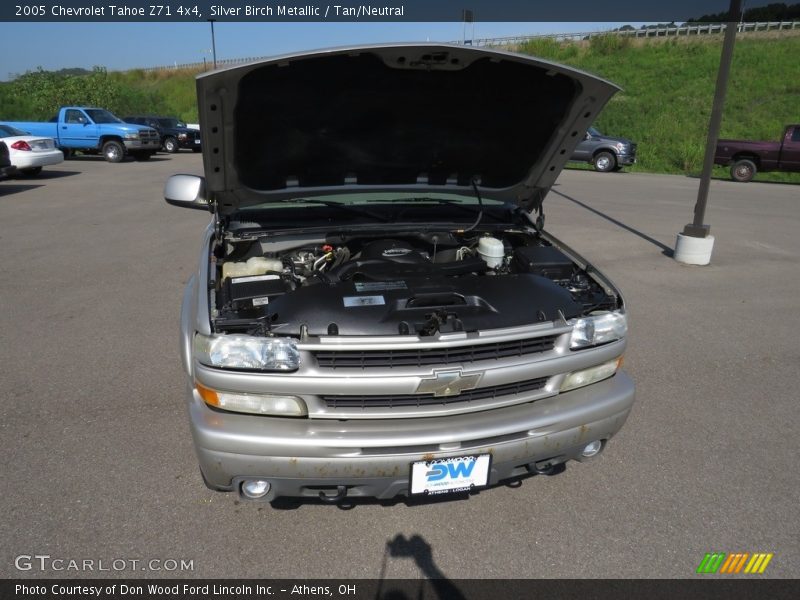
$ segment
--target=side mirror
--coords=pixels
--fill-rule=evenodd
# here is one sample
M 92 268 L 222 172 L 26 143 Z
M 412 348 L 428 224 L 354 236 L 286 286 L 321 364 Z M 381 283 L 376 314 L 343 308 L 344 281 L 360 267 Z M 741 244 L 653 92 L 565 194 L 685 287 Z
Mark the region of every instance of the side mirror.
M 165 201 L 169 204 L 189 208 L 202 209 L 207 210 L 209 203 L 206 193 L 205 179 L 199 176 L 184 174 L 177 174 L 169 177 L 165 185 L 164 192 Z
M 592 138 L 591 134 L 587 132 L 584 137 L 584 140 L 588 140 Z

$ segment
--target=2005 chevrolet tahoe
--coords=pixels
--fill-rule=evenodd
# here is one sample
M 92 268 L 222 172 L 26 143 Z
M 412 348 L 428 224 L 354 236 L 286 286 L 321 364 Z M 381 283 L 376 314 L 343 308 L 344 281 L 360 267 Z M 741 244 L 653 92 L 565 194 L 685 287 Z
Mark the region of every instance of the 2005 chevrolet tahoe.
M 634 384 L 620 369 L 626 342 L 627 321 L 622 296 L 606 277 L 545 230 L 542 201 L 585 131 L 618 88 L 589 74 L 526 56 L 460 46 L 429 44 L 358 47 L 300 54 L 210 73 L 197 79 L 205 177 L 175 175 L 166 182 L 165 198 L 171 204 L 211 210 L 213 217 L 204 237 L 198 268 L 186 287 L 181 316 L 181 354 L 186 373 L 189 418 L 203 478 L 211 489 L 239 492 L 244 498 L 270 500 L 282 496 L 317 497 L 333 502 L 348 498 L 464 492 L 597 455 L 624 424 L 634 400 Z

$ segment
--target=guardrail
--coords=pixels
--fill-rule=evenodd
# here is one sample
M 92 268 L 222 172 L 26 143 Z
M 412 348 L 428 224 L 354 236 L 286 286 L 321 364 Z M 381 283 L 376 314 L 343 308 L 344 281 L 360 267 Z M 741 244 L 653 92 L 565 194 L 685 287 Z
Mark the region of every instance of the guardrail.
M 617 35 L 623 37 L 643 38 L 719 34 L 724 32 L 727 28 L 727 24 L 715 23 L 699 23 L 668 27 L 657 27 L 642 29 L 616 30 L 549 34 L 541 34 L 525 36 L 515 36 L 492 38 L 480 38 L 469 41 L 470 45 L 477 46 L 499 46 L 520 44 L 528 41 L 540 39 L 552 39 L 556 41 L 582 41 L 598 36 Z M 787 30 L 800 29 L 800 21 L 777 21 L 775 22 L 757 22 L 739 23 L 737 29 L 740 33 L 779 30 Z
M 583 41 L 598 36 L 616 35 L 626 37 L 643 38 L 700 35 L 718 34 L 724 32 L 727 26 L 719 23 L 703 23 L 701 24 L 688 24 L 672 27 L 662 27 L 645 29 L 613 30 L 570 33 L 544 34 L 490 38 L 481 38 L 468 41 L 469 45 L 485 47 L 490 46 L 502 46 L 519 44 L 538 39 L 552 39 L 558 41 Z M 751 22 L 738 24 L 738 32 L 778 31 L 800 29 L 800 21 L 777 21 L 775 22 Z M 142 68 L 143 71 L 192 70 L 200 71 L 212 69 L 209 61 Z M 265 60 L 270 56 L 260 56 L 217 60 L 217 68 L 221 68 Z

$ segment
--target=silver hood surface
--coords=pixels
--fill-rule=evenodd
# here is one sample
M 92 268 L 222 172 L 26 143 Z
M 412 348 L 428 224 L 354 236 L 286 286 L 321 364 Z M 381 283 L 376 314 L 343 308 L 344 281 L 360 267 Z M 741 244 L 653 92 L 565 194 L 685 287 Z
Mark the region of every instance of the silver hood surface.
M 425 43 L 341 48 L 284 56 L 200 75 L 196 78 L 207 190 L 221 214 L 229 214 L 241 207 L 303 196 L 375 191 L 473 193 L 473 180 L 483 197 L 516 202 L 530 210 L 543 199 L 584 134 L 618 87 L 607 81 L 578 70 L 523 55 L 455 45 Z

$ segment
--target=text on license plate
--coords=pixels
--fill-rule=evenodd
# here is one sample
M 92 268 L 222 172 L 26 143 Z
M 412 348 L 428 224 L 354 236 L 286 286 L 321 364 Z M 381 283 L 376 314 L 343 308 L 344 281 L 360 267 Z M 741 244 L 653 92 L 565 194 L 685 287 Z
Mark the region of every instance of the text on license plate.
M 451 492 L 467 491 L 473 488 L 486 486 L 488 482 L 491 459 L 491 455 L 485 454 L 483 455 L 455 457 L 415 462 L 411 464 L 411 494 L 437 494 Z

